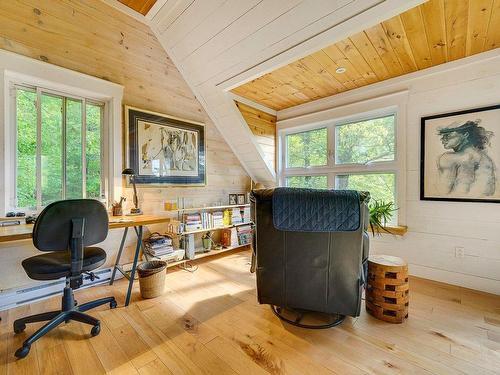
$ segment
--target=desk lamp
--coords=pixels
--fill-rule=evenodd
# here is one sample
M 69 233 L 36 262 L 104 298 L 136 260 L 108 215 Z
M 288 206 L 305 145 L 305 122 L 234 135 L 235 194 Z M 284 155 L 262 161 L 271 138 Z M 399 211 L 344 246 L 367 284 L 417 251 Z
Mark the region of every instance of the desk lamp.
M 130 182 L 131 182 L 133 186 L 134 194 L 133 200 L 135 208 L 131 208 L 130 213 L 130 215 L 141 215 L 142 213 L 141 209 L 138 206 L 138 202 L 136 184 L 135 179 L 136 175 L 133 169 L 129 168 L 127 168 L 122 171 L 122 175 L 126 176 L 130 176 Z

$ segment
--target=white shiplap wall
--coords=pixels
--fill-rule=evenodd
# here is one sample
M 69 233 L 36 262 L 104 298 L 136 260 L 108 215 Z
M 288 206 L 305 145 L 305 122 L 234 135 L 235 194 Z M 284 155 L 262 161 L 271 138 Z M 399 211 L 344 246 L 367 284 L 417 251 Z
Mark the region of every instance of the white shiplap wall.
M 420 119 L 424 116 L 496 104 L 500 104 L 500 48 L 483 54 L 370 86 L 343 95 L 339 95 L 278 112 L 278 127 L 293 123 L 300 123 L 299 118 L 312 119 L 327 110 L 408 89 L 406 108 L 406 194 L 405 207 L 408 232 L 404 237 L 383 236 L 372 240 L 371 252 L 389 254 L 402 257 L 410 263 L 410 274 L 493 293 L 500 294 L 500 204 L 419 201 Z M 464 247 L 465 258 L 455 258 L 455 247 Z M 500 142 L 500 130 L 491 142 Z

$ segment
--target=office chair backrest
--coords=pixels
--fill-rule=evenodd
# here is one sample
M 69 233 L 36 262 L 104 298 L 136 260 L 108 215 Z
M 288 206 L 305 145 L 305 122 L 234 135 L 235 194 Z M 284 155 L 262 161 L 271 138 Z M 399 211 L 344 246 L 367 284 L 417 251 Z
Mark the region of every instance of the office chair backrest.
M 33 231 L 33 242 L 35 247 L 41 251 L 66 251 L 69 249 L 72 232 L 72 219 L 83 218 L 85 222 L 84 225 L 83 246 L 89 246 L 103 241 L 107 237 L 108 229 L 108 216 L 105 208 L 103 204 L 93 199 L 76 199 L 59 201 L 49 204 L 41 213 L 37 219 Z

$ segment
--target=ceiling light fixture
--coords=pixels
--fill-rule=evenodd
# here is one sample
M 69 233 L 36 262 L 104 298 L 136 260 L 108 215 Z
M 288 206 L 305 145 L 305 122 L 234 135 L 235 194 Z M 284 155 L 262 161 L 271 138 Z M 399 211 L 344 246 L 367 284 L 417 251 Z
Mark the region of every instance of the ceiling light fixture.
M 336 69 L 336 73 L 340 74 L 345 73 L 347 69 L 344 67 L 339 67 Z

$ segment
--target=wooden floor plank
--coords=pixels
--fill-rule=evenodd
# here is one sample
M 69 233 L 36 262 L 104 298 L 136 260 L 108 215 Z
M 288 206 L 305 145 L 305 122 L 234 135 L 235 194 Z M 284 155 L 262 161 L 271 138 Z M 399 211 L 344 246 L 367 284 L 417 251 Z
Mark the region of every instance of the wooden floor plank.
M 15 374 L 210 374 L 363 374 L 444 374 L 491 375 L 500 373 L 500 297 L 458 287 L 416 278 L 410 280 L 410 317 L 404 324 L 396 325 L 380 321 L 363 312 L 359 318 L 349 318 L 339 327 L 326 330 L 306 330 L 290 326 L 277 319 L 268 306 L 257 303 L 254 274 L 249 273 L 250 253 L 242 252 L 202 263 L 195 273 L 168 270 L 165 294 L 152 300 L 141 300 L 138 284 L 134 287 L 131 306 L 110 310 L 108 305 L 88 312 L 101 320 L 101 334 L 95 338 L 90 336 L 90 327 L 76 322 L 63 325 L 34 344 L 28 357 L 17 361 L 13 355 L 24 339 L 43 324 L 30 324 L 24 333 L 14 336 L 11 323 L 19 317 L 59 308 L 60 297 L 3 312 L 0 324 L 0 375 Z M 113 294 L 122 305 L 127 284 L 122 279 L 113 286 L 102 286 L 76 292 L 79 303 Z

